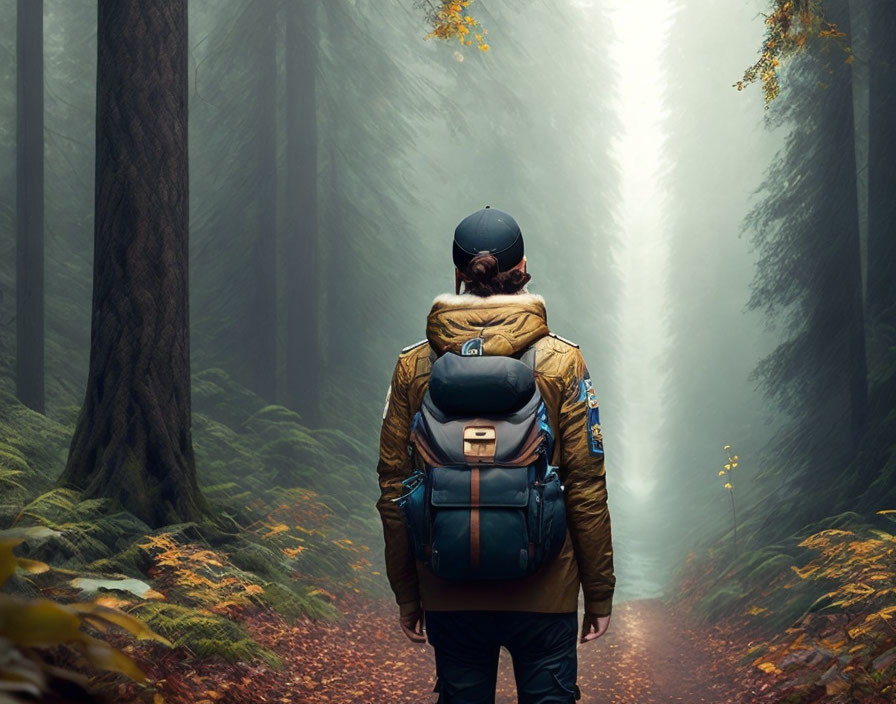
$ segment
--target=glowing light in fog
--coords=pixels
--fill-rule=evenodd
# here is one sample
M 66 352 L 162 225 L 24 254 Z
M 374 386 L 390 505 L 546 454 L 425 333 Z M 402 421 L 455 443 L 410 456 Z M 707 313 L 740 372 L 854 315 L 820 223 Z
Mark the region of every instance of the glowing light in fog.
M 655 483 L 655 473 L 669 469 L 663 465 L 665 443 L 662 436 L 664 377 L 662 356 L 668 339 L 665 317 L 665 270 L 668 257 L 667 234 L 664 230 L 664 193 L 662 187 L 664 132 L 664 68 L 662 59 L 673 11 L 668 0 L 643 0 L 637 3 L 616 0 L 609 13 L 616 40 L 609 50 L 617 74 L 614 95 L 622 130 L 612 149 L 621 177 L 620 199 L 616 211 L 621 233 L 612 257 L 623 287 L 618 311 L 619 353 L 618 367 L 622 404 L 617 410 L 619 426 L 615 429 L 621 464 L 615 465 L 624 485 L 636 496 L 648 496 Z

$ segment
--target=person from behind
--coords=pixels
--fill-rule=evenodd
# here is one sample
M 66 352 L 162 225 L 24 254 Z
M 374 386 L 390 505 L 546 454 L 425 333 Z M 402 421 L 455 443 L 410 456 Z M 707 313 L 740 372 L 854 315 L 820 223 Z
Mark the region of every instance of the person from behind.
M 544 298 L 527 290 L 530 281 L 520 228 L 511 215 L 488 206 L 461 220 L 454 233 L 455 293 L 437 296 L 427 317 L 426 339 L 402 349 L 393 373 L 383 414 L 378 475 L 381 492 L 377 505 L 383 524 L 387 575 L 398 605 L 400 626 L 410 640 L 434 646 L 439 704 L 494 703 L 500 646 L 506 647 L 512 658 L 520 703 L 575 702 L 579 697 L 576 645 L 599 639 L 609 625 L 615 581 L 602 435 L 595 389 L 579 346 L 549 331 Z M 578 632 L 579 589 L 584 593 L 584 615 Z

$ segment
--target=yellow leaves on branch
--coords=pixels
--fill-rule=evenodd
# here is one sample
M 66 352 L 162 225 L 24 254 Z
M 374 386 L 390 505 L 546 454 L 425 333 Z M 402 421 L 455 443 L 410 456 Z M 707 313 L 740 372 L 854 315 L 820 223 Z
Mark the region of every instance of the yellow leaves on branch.
M 162 583 L 166 582 L 183 590 L 185 594 L 199 605 L 218 613 L 231 608 L 240 609 L 248 605 L 250 598 L 264 593 L 262 586 L 252 582 L 233 565 L 223 554 L 188 543 L 181 543 L 171 532 L 144 537 L 144 542 L 137 545 L 149 554 L 154 564 L 149 574 Z M 280 532 L 279 526 L 265 526 L 275 535 Z
M 806 579 L 819 569 L 820 565 L 813 565 L 811 564 L 801 569 L 791 565 L 791 569 L 802 579 Z
M 787 589 L 801 584 L 806 594 L 814 594 L 820 585 L 829 590 L 817 599 L 797 621 L 762 647 L 751 663 L 773 681 L 800 662 L 804 668 L 809 660 L 821 657 L 819 666 L 822 671 L 838 664 L 839 675 L 828 682 L 828 695 L 844 692 L 859 682 L 874 685 L 873 681 L 855 677 L 856 673 L 870 671 L 880 656 L 891 648 L 896 625 L 896 535 L 867 525 L 850 530 L 834 528 L 819 531 L 805 537 L 798 545 L 815 553 L 803 567 L 791 566 L 792 574 L 782 586 Z M 762 613 L 762 607 L 754 606 L 744 613 L 756 616 Z M 876 512 L 887 516 L 896 515 L 895 509 Z M 841 669 L 838 660 L 847 665 Z
M 801 51 L 814 39 L 836 42 L 846 54 L 845 62 L 852 63 L 854 57 L 850 48 L 845 42 L 846 34 L 838 29 L 836 25 L 826 20 L 824 13 L 824 0 L 771 0 L 772 10 L 765 20 L 766 32 L 759 59 L 745 71 L 742 79 L 733 84 L 740 92 L 749 84 L 759 81 L 763 87 L 766 110 L 780 93 L 779 72 L 782 62 Z
M 815 550 L 819 555 L 801 568 L 792 565 L 793 572 L 802 580 L 832 580 L 837 587 L 823 596 L 830 600 L 826 607 L 845 609 L 856 606 L 866 609 L 871 608 L 880 600 L 891 600 L 896 592 L 896 574 L 892 569 L 896 556 L 896 536 L 873 528 L 869 533 L 875 537 L 860 536 L 850 530 L 828 529 L 813 534 L 801 541 L 798 546 Z M 891 610 L 885 610 L 885 618 L 889 616 Z
M 723 449 L 727 454 L 728 461 L 723 465 L 723 469 L 718 472 L 718 477 L 726 477 L 726 481 L 723 487 L 729 490 L 733 490 L 732 472 L 738 465 L 739 456 L 731 454 L 731 448 L 730 444 L 725 444 Z
M 468 8 L 474 0 L 422 0 L 428 8 L 427 17 L 432 26 L 432 30 L 426 35 L 426 39 L 435 38 L 445 40 L 457 39 L 462 45 L 470 46 L 475 42 L 478 48 L 484 52 L 489 51 L 489 45 L 486 41 L 485 36 L 487 32 L 473 16 L 468 13 Z
M 276 525 L 270 526 L 268 532 L 261 537 L 264 539 L 268 539 L 278 534 L 283 532 L 288 531 L 289 527 L 285 524 L 281 523 Z

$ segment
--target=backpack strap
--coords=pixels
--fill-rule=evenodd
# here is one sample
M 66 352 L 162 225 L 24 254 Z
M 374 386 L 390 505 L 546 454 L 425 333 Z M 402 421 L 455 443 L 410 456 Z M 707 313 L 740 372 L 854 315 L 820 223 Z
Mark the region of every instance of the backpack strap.
M 535 370 L 535 366 L 536 354 L 535 345 L 534 343 L 528 347 L 519 355 L 518 359 L 523 362 L 532 369 Z

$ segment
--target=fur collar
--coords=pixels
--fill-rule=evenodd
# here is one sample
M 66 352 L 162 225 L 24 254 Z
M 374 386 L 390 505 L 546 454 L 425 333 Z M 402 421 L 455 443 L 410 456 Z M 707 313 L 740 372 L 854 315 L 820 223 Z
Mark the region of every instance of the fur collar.
M 544 306 L 546 301 L 540 294 L 532 293 L 525 291 L 515 294 L 497 294 L 483 297 L 470 294 L 460 294 L 444 293 L 437 296 L 433 301 L 433 305 L 444 304 L 453 306 L 468 305 L 499 305 L 517 303 L 539 303 Z

